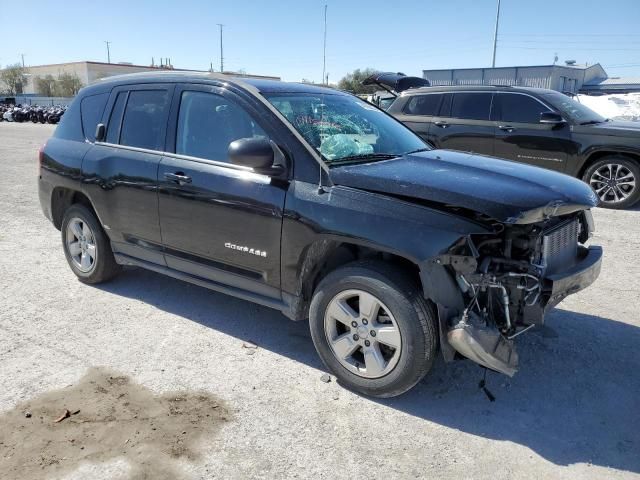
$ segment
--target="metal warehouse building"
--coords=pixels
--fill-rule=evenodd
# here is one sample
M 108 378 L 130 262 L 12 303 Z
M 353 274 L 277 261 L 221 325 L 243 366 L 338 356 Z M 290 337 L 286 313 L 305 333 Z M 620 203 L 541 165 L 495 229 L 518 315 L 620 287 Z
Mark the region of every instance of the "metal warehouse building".
M 569 60 L 565 65 L 554 65 L 484 68 L 474 68 L 439 70 L 423 70 L 423 78 L 428 79 L 433 86 L 444 85 L 507 85 L 545 88 L 570 93 L 588 93 L 592 94 L 619 93 L 623 90 L 621 86 L 626 87 L 624 93 L 631 91 L 640 91 L 640 83 L 631 82 L 626 79 L 611 79 L 599 63 L 592 65 L 579 65 Z

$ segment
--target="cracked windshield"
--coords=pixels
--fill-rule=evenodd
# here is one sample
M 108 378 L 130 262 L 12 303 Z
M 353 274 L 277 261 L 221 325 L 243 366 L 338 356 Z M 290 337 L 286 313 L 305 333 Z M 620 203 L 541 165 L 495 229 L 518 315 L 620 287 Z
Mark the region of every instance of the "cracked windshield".
M 408 153 L 428 149 L 427 145 L 416 135 L 399 123 L 375 107 L 354 97 L 342 95 L 287 94 L 285 95 L 270 95 L 266 97 L 286 118 L 313 148 L 320 153 L 327 164 L 333 164 L 362 161 L 369 161 L 393 158 Z

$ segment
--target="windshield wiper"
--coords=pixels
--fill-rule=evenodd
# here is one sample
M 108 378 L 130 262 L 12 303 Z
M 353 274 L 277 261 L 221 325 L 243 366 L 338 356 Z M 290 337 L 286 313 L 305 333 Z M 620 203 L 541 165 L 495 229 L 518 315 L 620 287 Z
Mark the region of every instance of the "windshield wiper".
M 346 163 L 367 162 L 375 160 L 385 160 L 399 157 L 400 155 L 396 154 L 384 153 L 371 153 L 367 154 L 352 155 L 340 158 L 335 160 L 329 161 L 329 165 L 333 165 Z
M 425 147 L 426 148 L 422 148 L 407 152 L 404 154 L 407 155 L 432 150 L 431 148 Z
M 581 122 L 580 125 L 589 125 L 603 123 L 607 120 L 602 121 L 596 120 L 591 120 L 589 121 Z

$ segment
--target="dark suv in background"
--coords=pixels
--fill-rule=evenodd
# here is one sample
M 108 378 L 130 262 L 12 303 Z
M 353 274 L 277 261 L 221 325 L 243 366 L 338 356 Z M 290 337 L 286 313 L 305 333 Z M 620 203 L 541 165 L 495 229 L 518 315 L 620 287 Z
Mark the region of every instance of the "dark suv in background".
M 600 198 L 601 206 L 612 208 L 628 208 L 640 200 L 640 123 L 608 120 L 571 98 L 553 90 L 502 86 L 453 86 L 449 87 L 428 87 L 405 90 L 387 110 L 424 139 L 437 148 L 466 151 L 508 159 L 554 170 L 580 178 L 591 186 Z

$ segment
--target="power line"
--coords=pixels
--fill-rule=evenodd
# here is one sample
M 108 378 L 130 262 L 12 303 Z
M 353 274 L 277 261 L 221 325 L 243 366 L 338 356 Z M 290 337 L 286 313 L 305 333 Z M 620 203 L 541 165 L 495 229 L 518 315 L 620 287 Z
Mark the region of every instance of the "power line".
M 510 33 L 502 33 L 501 36 L 511 36 L 534 37 L 551 37 L 549 36 L 558 37 L 614 37 L 612 36 L 621 37 L 628 37 L 626 36 L 640 37 L 640 34 L 634 33 L 605 34 L 546 34 L 532 34 Z
M 508 43 L 515 44 L 513 43 L 522 44 L 551 44 L 556 45 L 560 42 L 563 44 L 570 44 L 585 45 L 589 44 L 598 45 L 602 45 L 607 42 L 603 40 L 568 40 L 560 39 L 548 41 L 549 40 L 520 40 L 512 39 L 514 40 L 498 38 L 500 44 Z M 629 41 L 624 41 L 625 45 L 632 44 L 640 44 L 640 40 L 633 40 Z M 620 40 L 614 40 L 616 46 L 620 43 Z
M 590 48 L 592 47 L 578 48 L 573 46 L 569 46 L 566 50 L 577 51 L 603 51 L 607 52 L 616 51 L 632 51 L 636 52 L 639 50 L 636 48 L 631 48 L 627 49 L 614 47 L 608 48 Z M 552 50 L 557 50 L 556 46 L 550 46 L 536 47 L 514 46 L 510 46 L 502 46 L 502 48 L 512 49 L 531 50 L 536 50 L 540 51 L 543 50 L 547 51 Z

